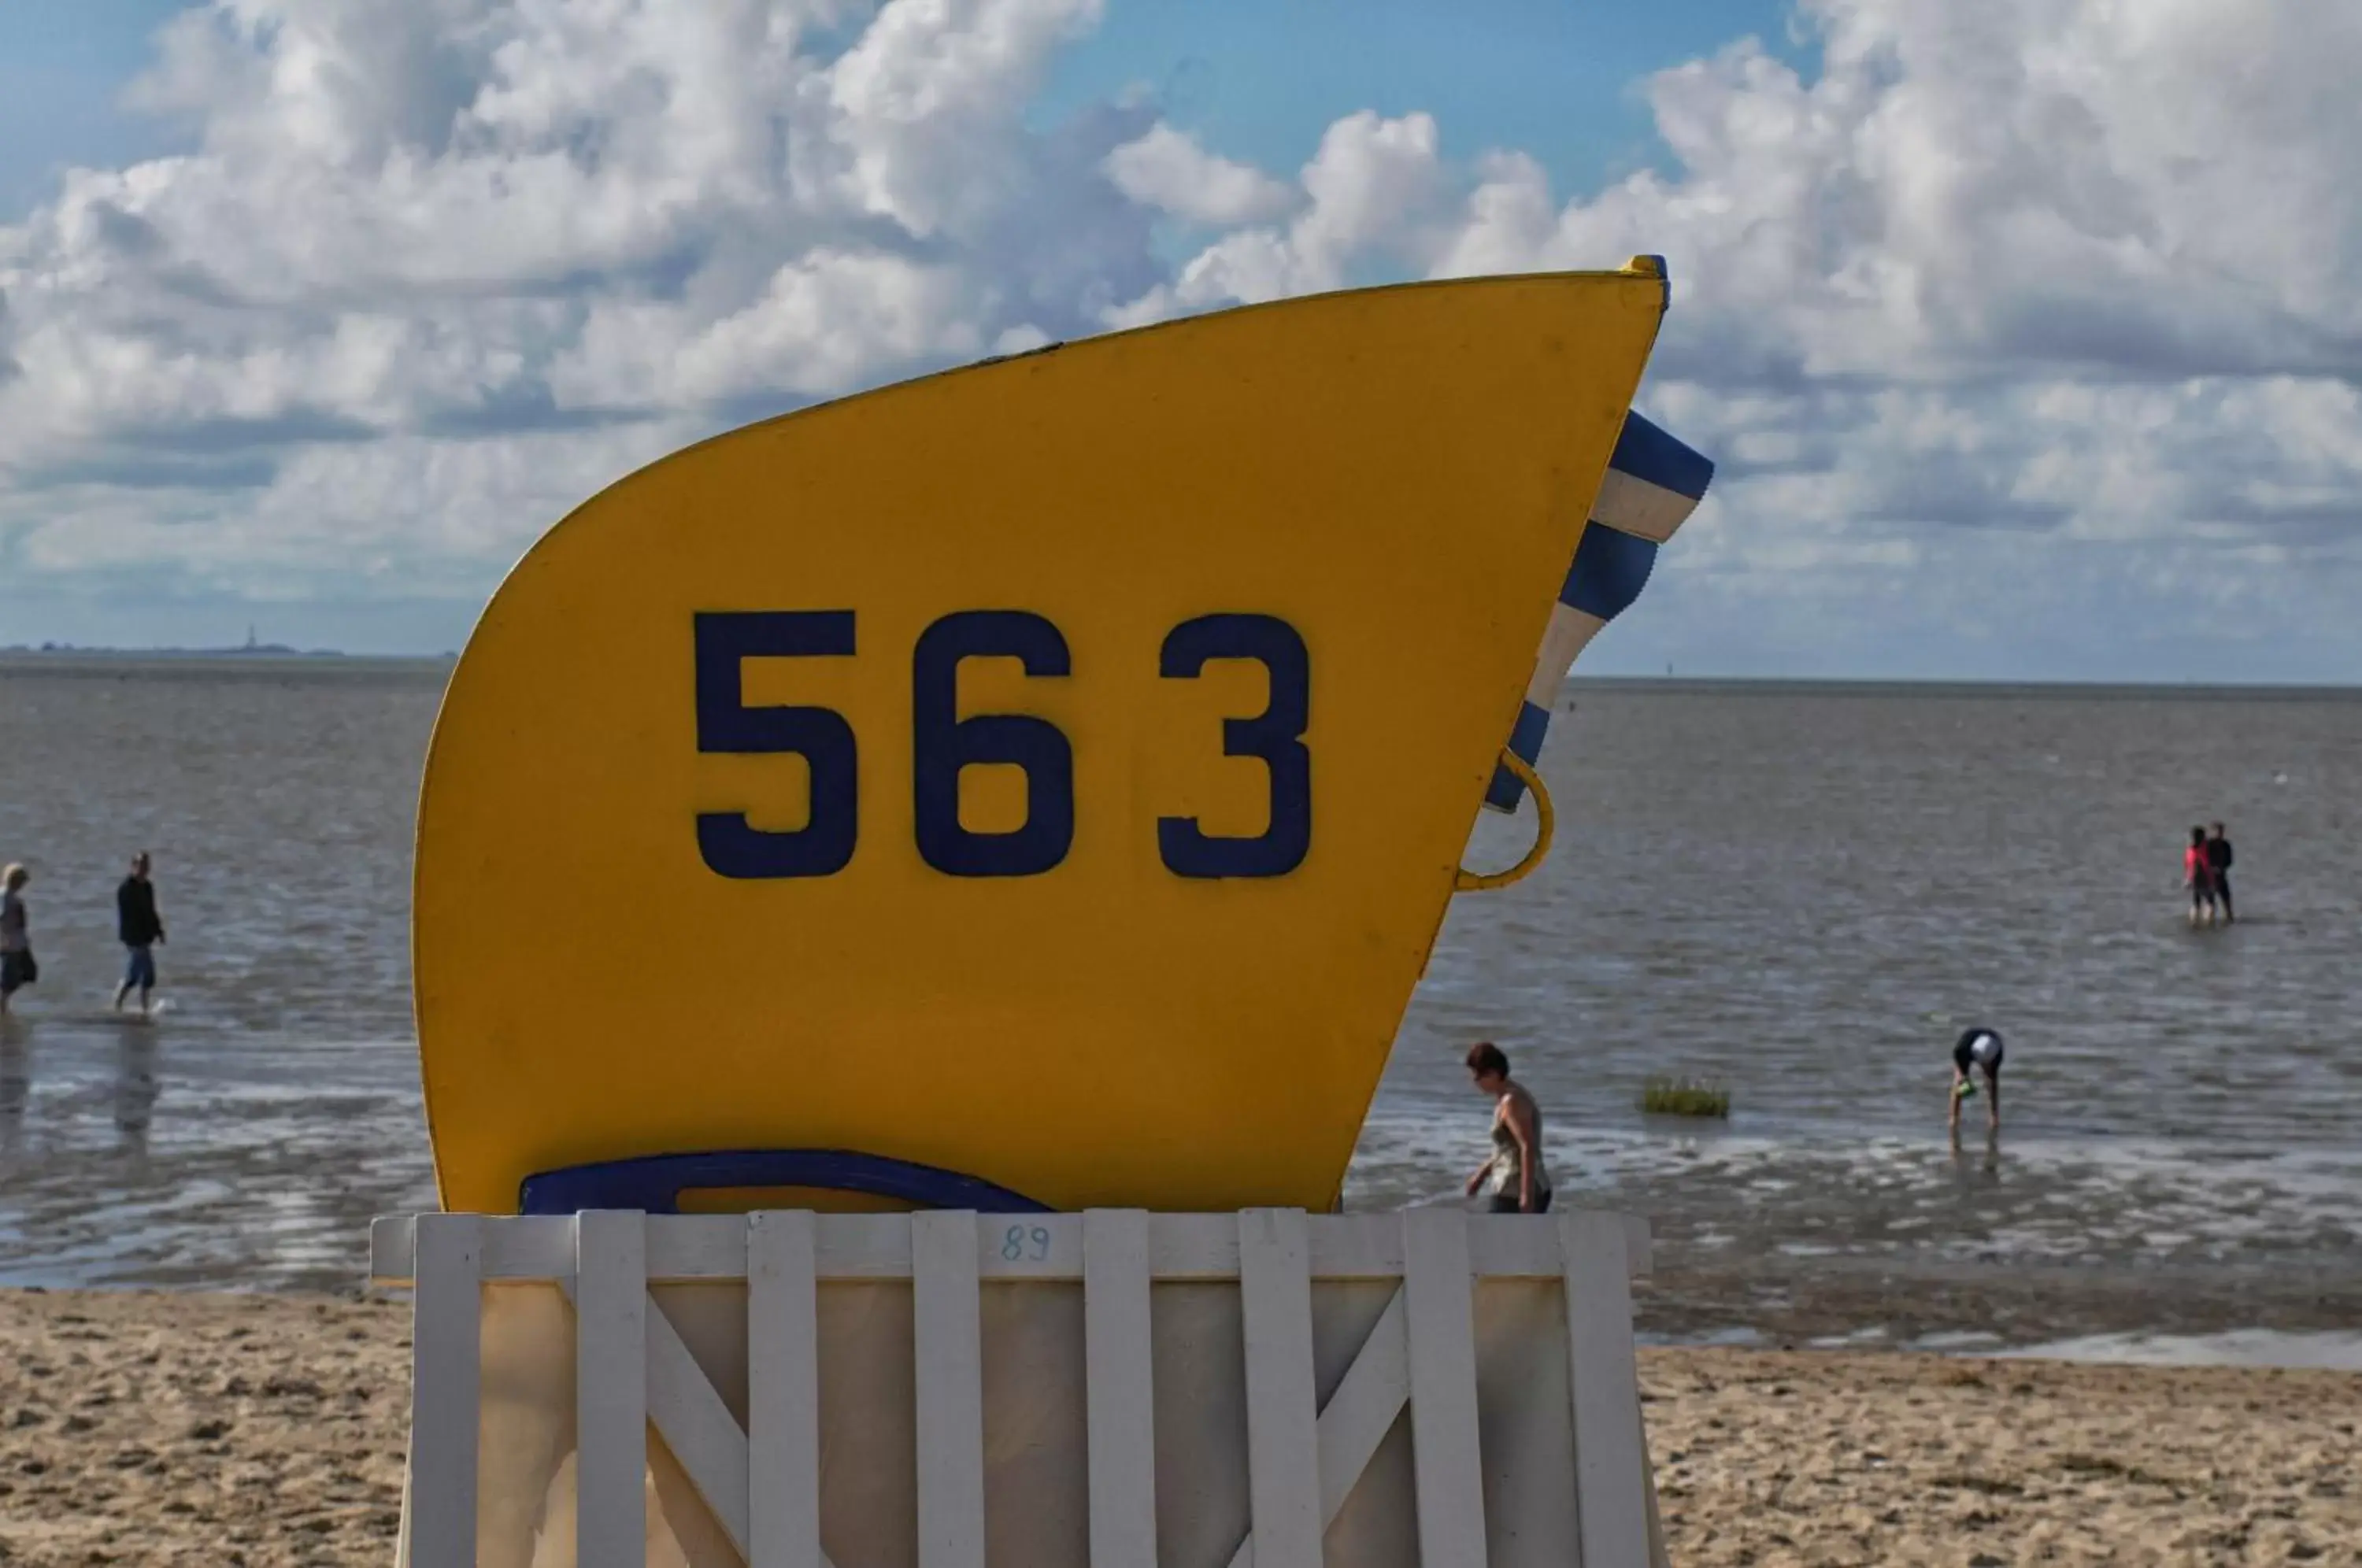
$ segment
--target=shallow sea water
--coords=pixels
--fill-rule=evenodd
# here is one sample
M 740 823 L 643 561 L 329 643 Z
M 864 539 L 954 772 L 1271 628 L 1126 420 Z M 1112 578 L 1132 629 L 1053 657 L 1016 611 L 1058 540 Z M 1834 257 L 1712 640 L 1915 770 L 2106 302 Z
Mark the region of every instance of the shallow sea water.
M 1450 1201 L 1483 1147 L 1485 1110 L 1457 1064 L 1470 1040 L 1498 1040 L 1546 1108 L 1551 1164 L 1568 1200 L 1635 1208 L 1656 1225 L 1659 1275 L 1640 1300 L 1644 1324 L 1662 1335 L 2036 1343 L 2071 1337 L 2334 1331 L 2362 1303 L 2362 695 L 1685 685 L 1585 685 L 1556 722 L 1545 767 L 1561 814 L 1559 847 L 1526 884 L 1457 900 L 1400 1036 L 1347 1184 L 1349 1207 Z M 43 979 L 0 1037 L 0 1281 L 348 1287 L 358 1280 L 367 1217 L 432 1201 L 407 999 L 407 863 L 414 791 L 443 668 L 360 663 L 112 665 L 0 665 L 0 857 L 26 859 Z M 152 1027 L 114 1021 L 111 887 L 138 846 L 151 848 L 172 939 L 160 953 L 167 1010 Z M 2180 920 L 2177 847 L 2190 823 L 2222 816 L 2238 845 L 2239 924 L 2194 933 Z M 1942 1135 L 1950 1039 L 1971 1021 L 2006 1034 L 2003 1138 L 1988 1149 L 1979 1099 L 1958 1154 Z M 1643 1117 L 1640 1083 L 1664 1071 L 1716 1078 L 1733 1095 L 1727 1124 Z M 1480 823 L 1471 863 L 1515 859 L 1529 822 Z

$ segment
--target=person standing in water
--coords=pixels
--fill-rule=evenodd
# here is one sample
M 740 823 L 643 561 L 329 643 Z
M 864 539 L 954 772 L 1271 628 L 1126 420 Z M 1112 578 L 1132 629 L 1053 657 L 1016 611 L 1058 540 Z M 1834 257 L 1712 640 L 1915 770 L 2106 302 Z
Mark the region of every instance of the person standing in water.
M 114 1010 L 120 1012 L 128 994 L 136 986 L 139 992 L 140 1015 L 149 1015 L 151 994 L 157 981 L 152 946 L 166 940 L 165 929 L 157 908 L 155 890 L 149 877 L 150 859 L 144 850 L 134 856 L 128 876 L 117 887 L 118 936 L 127 952 L 127 970 L 114 999 Z
M 2211 823 L 2211 832 L 2204 845 L 2213 896 L 2224 923 L 2233 923 L 2235 917 L 2228 874 L 2234 860 L 2233 847 L 2227 837 L 2224 824 L 2219 821 Z
M 1970 1027 L 1959 1037 L 1952 1053 L 1954 1070 L 1948 1126 L 1954 1144 L 1959 1143 L 1961 1103 L 1976 1093 L 1975 1075 L 1981 1071 L 1987 1084 L 1990 1135 L 1997 1136 L 2001 1126 L 1998 1077 L 2003 1057 L 2003 1043 L 1999 1032 L 1981 1027 Z
M 2216 907 L 2213 873 L 2211 866 L 2205 830 L 2202 826 L 2192 826 L 2184 855 L 2183 871 L 2189 896 L 2189 922 L 2192 927 L 2215 923 Z
M 1470 1048 L 1465 1061 L 1478 1089 L 1496 1100 L 1490 1136 L 1494 1152 L 1467 1180 L 1464 1191 L 1473 1198 L 1489 1177 L 1492 1188 L 1491 1212 L 1544 1213 L 1550 1207 L 1551 1192 L 1543 1155 L 1540 1113 L 1532 1094 L 1511 1078 L 1507 1057 L 1495 1043 L 1482 1041 Z
M 26 867 L 12 862 L 0 871 L 0 1015 L 7 1012 L 13 993 L 39 978 L 30 945 L 28 909 L 20 893 L 30 878 Z

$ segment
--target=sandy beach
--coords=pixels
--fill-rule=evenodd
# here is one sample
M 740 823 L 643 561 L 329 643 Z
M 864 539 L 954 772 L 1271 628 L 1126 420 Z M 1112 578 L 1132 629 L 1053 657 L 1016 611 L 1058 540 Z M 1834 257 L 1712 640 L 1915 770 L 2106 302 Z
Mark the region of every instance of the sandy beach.
M 1641 1375 L 1667 1528 L 1675 1563 L 2362 1563 L 2362 1375 L 2331 1373 L 2097 1366 L 1906 1355 L 1678 1349 L 1643 1350 Z M 0 1564 L 387 1564 L 397 1526 L 407 1407 L 407 1312 L 403 1304 L 315 1297 L 10 1291 L 0 1301 Z

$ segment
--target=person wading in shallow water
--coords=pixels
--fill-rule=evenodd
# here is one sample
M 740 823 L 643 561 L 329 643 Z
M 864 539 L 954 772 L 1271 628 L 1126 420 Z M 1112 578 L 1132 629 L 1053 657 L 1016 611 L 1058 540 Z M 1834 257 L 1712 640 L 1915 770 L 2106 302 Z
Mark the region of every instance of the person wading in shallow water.
M 1491 1132 L 1493 1154 L 1468 1179 L 1464 1190 L 1472 1198 L 1490 1177 L 1492 1212 L 1544 1213 L 1550 1207 L 1551 1193 L 1542 1153 L 1541 1118 L 1532 1094 L 1510 1077 L 1507 1056 L 1491 1042 L 1472 1045 L 1465 1061 L 1478 1089 L 1496 1099 Z
M 10 999 L 16 991 L 37 981 L 39 970 L 30 947 L 28 911 L 20 893 L 30 878 L 25 867 L 11 863 L 0 871 L 0 1015 L 8 1011 Z
M 133 857 L 129 873 L 117 889 L 118 936 L 127 954 L 127 970 L 114 999 L 114 1010 L 120 1012 L 129 993 L 136 988 L 139 994 L 139 1010 L 143 1018 L 151 1012 L 151 996 L 157 979 L 152 946 L 166 940 L 165 929 L 157 907 L 149 855 L 143 851 Z
M 2189 922 L 2192 927 L 2216 924 L 2218 906 L 2215 892 L 2215 880 L 2209 856 L 2205 828 L 2193 825 L 2190 831 L 2189 842 L 2184 853 L 2183 873 L 2189 898 Z
M 2231 923 L 2235 918 L 2228 874 L 2234 861 L 2234 853 L 2224 823 L 2213 822 L 2204 845 L 2214 897 L 2224 923 Z
M 1981 1072 L 1988 1087 L 1989 1136 L 1997 1137 L 2000 1130 L 2000 1100 L 1998 1077 L 2003 1058 L 2003 1043 L 1997 1031 L 1974 1026 L 1959 1036 L 1952 1052 L 1954 1070 L 1949 1108 L 1948 1128 L 1952 1143 L 1959 1144 L 1961 1102 L 1976 1093 L 1975 1073 Z

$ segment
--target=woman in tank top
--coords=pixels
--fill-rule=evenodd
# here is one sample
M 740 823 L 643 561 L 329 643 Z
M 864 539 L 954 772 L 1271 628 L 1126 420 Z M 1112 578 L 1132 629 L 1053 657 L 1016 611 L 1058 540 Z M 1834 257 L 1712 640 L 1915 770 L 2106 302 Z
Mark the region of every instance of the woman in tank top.
M 1472 1197 L 1489 1180 L 1492 1191 L 1491 1210 L 1497 1213 L 1544 1213 L 1551 1207 L 1551 1185 L 1543 1158 L 1540 1112 L 1531 1094 L 1510 1077 L 1507 1057 L 1495 1043 L 1484 1041 L 1471 1047 L 1465 1061 L 1478 1089 L 1495 1099 L 1495 1111 L 1491 1130 L 1492 1154 L 1466 1182 L 1465 1192 Z

